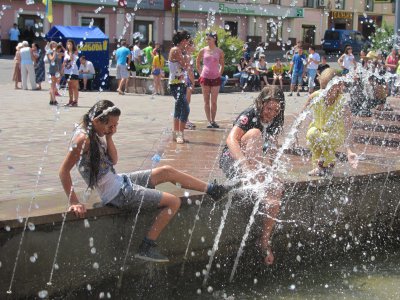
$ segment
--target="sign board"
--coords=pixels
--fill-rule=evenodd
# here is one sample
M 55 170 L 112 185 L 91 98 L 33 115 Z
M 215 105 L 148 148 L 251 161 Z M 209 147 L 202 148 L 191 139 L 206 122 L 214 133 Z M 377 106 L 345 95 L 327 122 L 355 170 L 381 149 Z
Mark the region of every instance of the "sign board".
M 352 19 L 353 17 L 353 13 L 349 12 L 341 11 L 333 11 L 331 12 L 332 14 L 332 18 L 335 19 Z
M 236 15 L 257 16 L 283 17 L 288 18 L 294 18 L 298 17 L 298 12 L 296 8 L 288 6 L 266 5 L 247 4 L 235 3 L 225 3 L 206 1 L 200 1 L 188 0 L 186 1 L 182 1 L 180 5 L 180 10 L 183 11 L 201 13 L 206 14 L 209 12 L 214 12 L 220 14 Z

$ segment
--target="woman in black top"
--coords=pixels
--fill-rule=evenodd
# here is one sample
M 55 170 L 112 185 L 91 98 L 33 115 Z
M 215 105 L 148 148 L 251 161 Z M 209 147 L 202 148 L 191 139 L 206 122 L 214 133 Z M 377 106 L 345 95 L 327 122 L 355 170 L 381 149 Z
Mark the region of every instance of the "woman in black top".
M 284 121 L 285 100 L 283 91 L 277 87 L 271 85 L 264 88 L 254 101 L 254 105 L 242 112 L 235 121 L 232 129 L 227 138 L 226 145 L 222 151 L 220 158 L 220 167 L 224 173 L 228 178 L 250 178 L 250 183 L 255 184 L 264 182 L 267 169 L 265 167 L 271 164 L 271 153 L 277 141 L 277 136 L 282 129 Z M 266 218 L 264 219 L 263 230 L 261 241 L 261 246 L 264 257 L 264 263 L 268 265 L 273 264 L 274 258 L 270 242 L 270 238 L 280 206 L 280 201 L 282 194 L 282 189 L 279 180 L 274 179 L 267 189 L 265 195 L 264 205 Z

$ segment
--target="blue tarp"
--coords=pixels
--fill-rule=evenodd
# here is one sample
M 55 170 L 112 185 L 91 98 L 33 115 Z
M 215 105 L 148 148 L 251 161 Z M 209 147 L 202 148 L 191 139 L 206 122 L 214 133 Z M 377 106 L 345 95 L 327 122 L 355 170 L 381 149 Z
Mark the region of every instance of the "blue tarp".
M 108 69 L 109 61 L 109 38 L 97 27 L 68 26 L 54 25 L 45 36 L 48 41 L 52 40 L 57 42 L 61 42 L 65 45 L 67 40 L 70 39 L 74 41 L 78 46 L 79 56 L 85 55 L 86 59 L 92 62 L 96 71 L 96 77 L 93 83 L 93 88 L 96 89 L 102 88 L 103 89 L 108 89 L 109 84 L 108 83 L 109 73 Z

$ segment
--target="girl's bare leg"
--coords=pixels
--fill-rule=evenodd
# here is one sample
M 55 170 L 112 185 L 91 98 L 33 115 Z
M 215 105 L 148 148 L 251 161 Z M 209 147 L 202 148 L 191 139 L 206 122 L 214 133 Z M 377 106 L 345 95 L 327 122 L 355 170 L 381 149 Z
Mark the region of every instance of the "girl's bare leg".
M 79 84 L 79 81 L 77 80 L 73 80 L 73 97 L 75 102 L 78 102 L 79 92 L 79 87 L 78 89 Z
M 162 183 L 169 182 L 174 184 L 179 183 L 183 188 L 203 192 L 207 192 L 207 183 L 197 178 L 185 173 L 178 170 L 170 166 L 166 165 L 166 166 L 156 168 L 152 170 L 151 178 L 150 180 L 151 184 L 155 186 Z
M 217 102 L 220 86 L 214 86 L 210 88 L 211 98 L 211 115 L 210 117 L 212 122 L 215 122 L 215 120 L 217 109 Z
M 204 108 L 206 116 L 208 122 L 210 122 L 212 121 L 211 117 L 211 113 L 210 100 L 211 87 L 202 85 L 202 90 L 204 102 Z
M 272 265 L 274 261 L 274 257 L 270 240 L 271 239 L 272 232 L 276 222 L 276 219 L 280 209 L 280 200 L 282 196 L 282 190 L 273 190 L 268 192 L 264 204 L 265 212 L 266 216 L 264 217 L 263 224 L 261 242 L 261 247 L 263 252 L 264 260 L 265 265 Z
M 181 202 L 179 198 L 171 194 L 167 193 L 162 193 L 162 198 L 160 202 L 159 207 L 163 209 L 160 212 L 156 217 L 146 237 L 151 240 L 156 240 L 164 229 L 168 224 L 174 216 L 179 209 L 181 204 Z

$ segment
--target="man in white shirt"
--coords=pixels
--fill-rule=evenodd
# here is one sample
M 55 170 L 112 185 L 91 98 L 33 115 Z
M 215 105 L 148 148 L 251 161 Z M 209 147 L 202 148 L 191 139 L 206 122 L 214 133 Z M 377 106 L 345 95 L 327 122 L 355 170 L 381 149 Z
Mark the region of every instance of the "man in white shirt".
M 79 78 L 83 80 L 83 90 L 87 90 L 87 84 L 88 80 L 92 80 L 94 78 L 95 74 L 95 70 L 93 65 L 92 62 L 88 61 L 85 56 L 81 56 L 80 58 L 79 77 Z
M 313 93 L 315 85 L 315 79 L 317 72 L 318 66 L 320 62 L 320 56 L 319 54 L 315 52 L 315 48 L 311 45 L 309 48 L 309 54 L 307 63 L 308 73 L 308 82 L 309 94 Z
M 132 53 L 132 58 L 134 61 L 135 65 L 141 65 L 142 55 L 142 51 L 139 46 L 140 46 L 140 42 L 138 39 L 135 43 Z
M 10 53 L 11 55 L 15 55 L 16 50 L 16 46 L 18 45 L 19 40 L 20 32 L 16 23 L 14 23 L 12 28 L 9 31 L 10 48 Z

